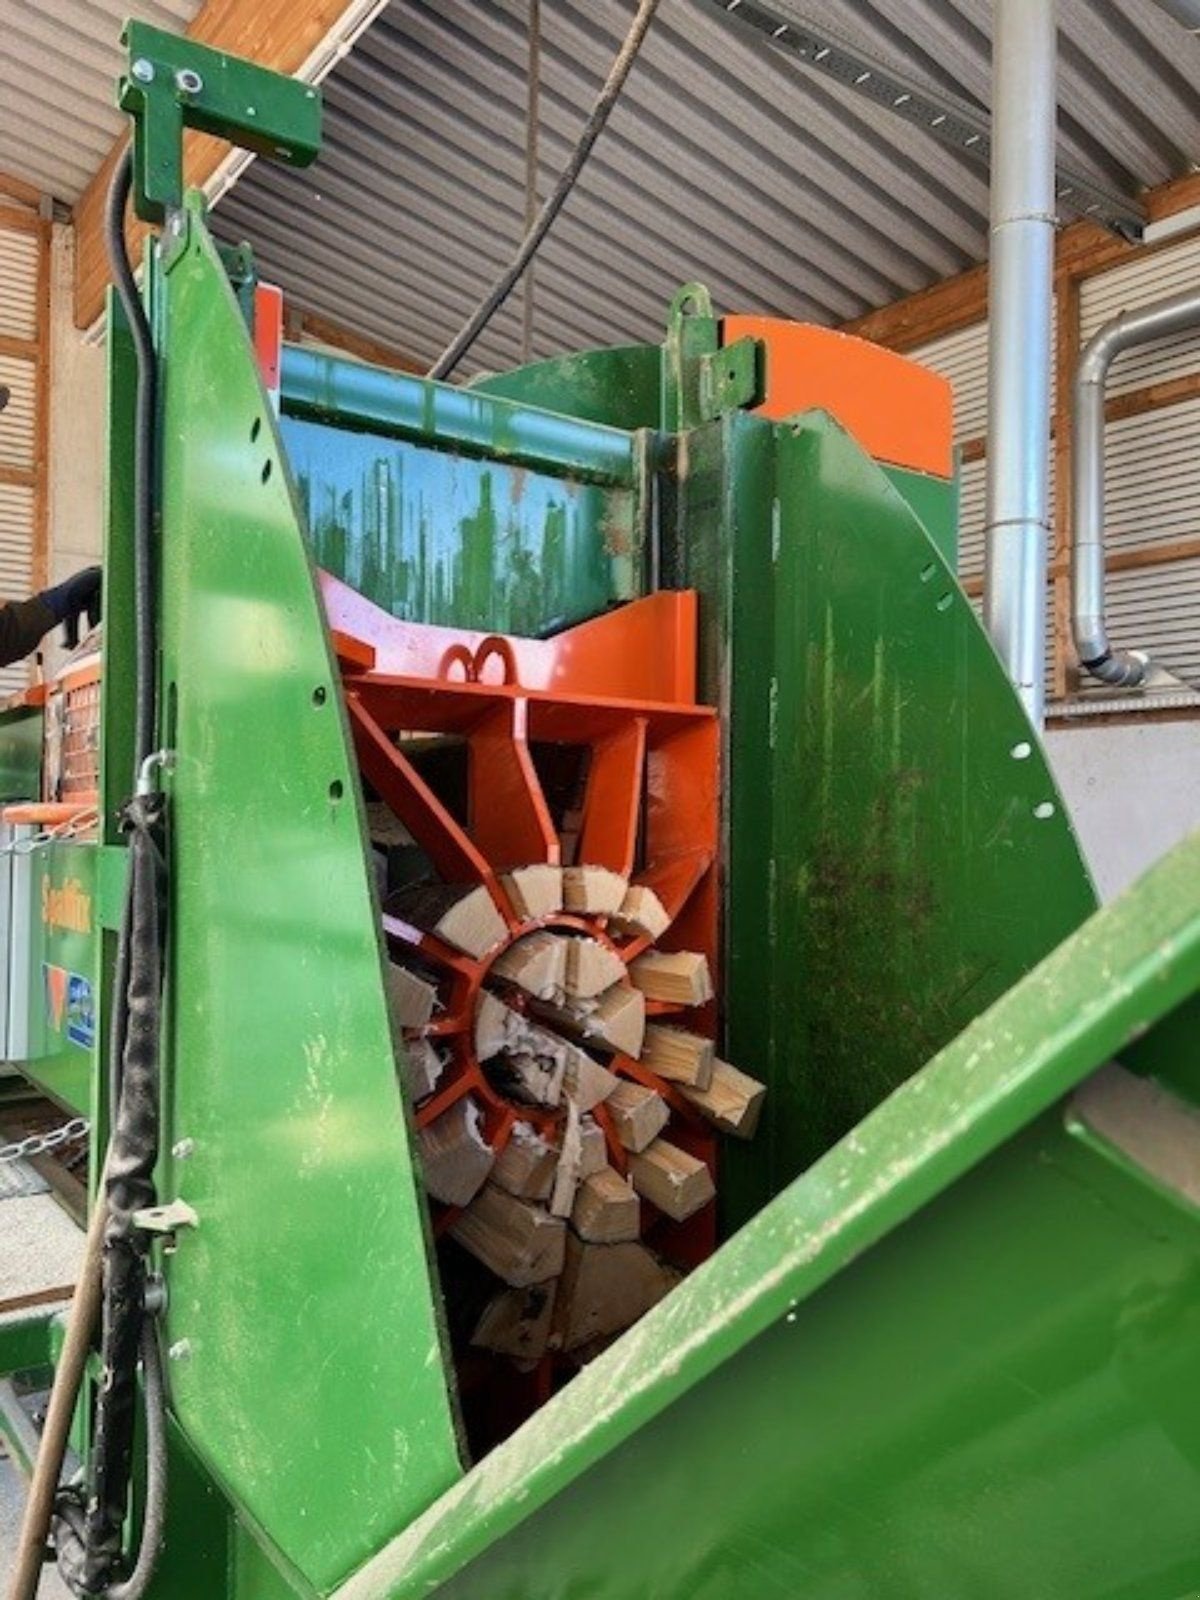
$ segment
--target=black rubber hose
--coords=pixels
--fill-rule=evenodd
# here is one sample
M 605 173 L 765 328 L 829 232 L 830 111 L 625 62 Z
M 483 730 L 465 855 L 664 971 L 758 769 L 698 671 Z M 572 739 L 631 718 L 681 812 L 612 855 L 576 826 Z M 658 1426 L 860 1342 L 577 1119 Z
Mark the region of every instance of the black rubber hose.
M 135 793 L 142 764 L 154 748 L 157 671 L 153 557 L 153 448 L 157 394 L 157 364 L 150 327 L 138 290 L 125 242 L 124 218 L 132 181 L 132 155 L 128 148 L 114 173 L 107 200 L 104 222 L 106 248 L 117 291 L 134 342 L 137 370 L 135 413 L 135 474 L 133 516 L 135 632 L 135 722 L 133 788 Z
M 128 150 L 114 173 L 105 212 L 105 231 L 112 273 L 133 340 L 137 367 L 135 410 L 133 536 L 135 651 L 133 798 L 123 808 L 122 827 L 129 835 L 129 883 L 113 981 L 110 1080 L 110 1137 L 105 1169 L 105 1255 L 101 1357 L 105 1376 L 98 1392 L 89 1487 L 81 1517 L 78 1491 L 66 1490 L 60 1497 L 58 1536 L 60 1568 L 76 1593 L 111 1600 L 141 1600 L 151 1583 L 163 1534 L 167 1488 L 166 1399 L 160 1350 L 154 1322 L 145 1307 L 147 1238 L 133 1221 L 136 1210 L 152 1205 L 159 1142 L 160 1042 L 165 913 L 164 797 L 138 793 L 143 766 L 154 747 L 157 717 L 157 674 L 153 538 L 157 357 L 125 244 L 124 219 L 133 175 Z M 142 1363 L 147 1449 L 147 1497 L 137 1556 L 129 1576 L 119 1579 L 130 1487 L 139 1356 Z
M 532 226 L 528 230 L 513 259 L 475 309 L 465 326 L 431 366 L 427 376 L 434 379 L 448 378 L 506 299 L 533 257 L 570 194 L 583 167 L 620 94 L 657 9 L 660 0 L 641 0 L 630 28 L 567 163 Z
M 128 1578 L 107 1587 L 102 1600 L 139 1600 L 146 1594 L 153 1576 L 165 1534 L 168 1475 L 168 1453 L 164 1364 L 160 1337 L 154 1319 L 147 1318 L 143 1326 L 141 1352 L 145 1407 L 146 1486 L 142 1525 L 137 1558 Z

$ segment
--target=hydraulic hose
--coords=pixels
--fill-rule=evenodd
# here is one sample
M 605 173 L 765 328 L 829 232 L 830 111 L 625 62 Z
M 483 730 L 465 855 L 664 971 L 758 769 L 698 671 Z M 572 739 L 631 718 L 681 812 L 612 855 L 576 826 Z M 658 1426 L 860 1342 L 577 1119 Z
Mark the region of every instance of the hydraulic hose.
M 576 144 L 556 184 L 520 244 L 515 256 L 474 310 L 467 323 L 431 366 L 427 376 L 434 379 L 448 378 L 506 299 L 540 246 L 573 189 L 581 171 L 612 110 L 617 101 L 657 9 L 660 0 L 641 0 L 629 31 L 615 59 Z
M 132 180 L 132 159 L 127 151 L 114 175 L 105 212 L 106 240 L 114 279 L 133 342 L 137 368 L 134 445 L 133 564 L 135 656 L 133 796 L 122 809 L 121 828 L 129 837 L 128 890 L 114 970 L 109 1095 L 111 1133 L 99 1205 L 104 1215 L 104 1265 L 101 1352 L 103 1379 L 97 1394 L 95 1428 L 86 1492 L 72 1486 L 59 1493 L 55 1530 L 60 1572 L 75 1593 L 103 1600 L 141 1600 L 151 1582 L 163 1536 L 167 1491 L 166 1398 L 160 1346 L 152 1315 L 146 1309 L 148 1245 L 134 1219 L 137 1211 L 155 1203 L 154 1173 L 159 1147 L 159 1056 L 165 923 L 164 799 L 146 782 L 158 719 L 153 525 L 157 357 L 125 244 L 124 217 Z M 124 1531 L 129 1501 L 140 1361 L 146 1427 L 147 1491 L 137 1555 L 127 1576 L 122 1576 Z

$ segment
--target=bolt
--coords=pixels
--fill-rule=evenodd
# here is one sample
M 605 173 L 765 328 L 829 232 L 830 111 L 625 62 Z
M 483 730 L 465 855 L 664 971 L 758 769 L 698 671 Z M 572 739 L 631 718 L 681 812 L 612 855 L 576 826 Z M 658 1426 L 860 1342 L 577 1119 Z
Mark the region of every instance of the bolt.
M 203 81 L 200 75 L 193 69 L 184 68 L 178 70 L 175 75 L 175 85 L 180 93 L 192 95 L 200 93 L 203 88 Z
M 153 81 L 155 74 L 154 64 L 146 58 L 139 58 L 132 63 L 131 70 L 132 76 L 140 82 L 147 83 Z
M 172 1147 L 171 1153 L 174 1158 L 181 1161 L 190 1159 L 195 1151 L 195 1141 L 188 1136 L 177 1141 Z
M 177 1362 L 189 1360 L 192 1354 L 192 1345 L 190 1340 L 185 1337 L 172 1343 L 168 1348 L 167 1354 L 169 1360 Z
M 143 1292 L 143 1304 L 145 1312 L 152 1316 L 161 1315 L 167 1308 L 167 1291 L 165 1281 L 160 1274 L 149 1274 Z

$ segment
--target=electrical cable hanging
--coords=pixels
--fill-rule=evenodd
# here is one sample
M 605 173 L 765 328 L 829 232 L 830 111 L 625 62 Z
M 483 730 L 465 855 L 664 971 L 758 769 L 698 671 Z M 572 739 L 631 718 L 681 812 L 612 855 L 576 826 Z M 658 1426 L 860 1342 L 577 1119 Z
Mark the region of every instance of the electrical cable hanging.
M 524 227 L 527 235 L 536 220 L 539 151 L 541 20 L 541 0 L 528 0 L 528 28 L 525 193 Z M 531 261 L 524 275 L 522 310 L 521 364 L 530 362 L 535 306 L 535 266 Z
M 124 218 L 132 181 L 132 162 L 128 150 L 114 174 L 105 214 L 106 241 L 119 299 L 130 328 L 137 362 L 133 528 L 135 679 L 133 795 L 121 811 L 121 828 L 129 837 L 129 884 L 113 979 L 110 1078 L 111 1133 L 100 1205 L 106 1209 L 101 1357 L 104 1376 L 98 1391 L 90 1485 L 62 1489 L 56 1505 L 55 1536 L 60 1572 L 76 1593 L 104 1600 L 141 1600 L 151 1582 L 164 1532 L 167 1488 L 166 1401 L 161 1346 L 152 1314 L 146 1310 L 148 1241 L 133 1221 L 136 1212 L 155 1203 L 154 1171 L 159 1147 L 159 1056 L 166 901 L 165 802 L 150 780 L 157 715 L 156 621 L 154 608 L 153 497 L 156 360 L 152 337 L 125 245 Z M 139 1362 L 142 1370 L 147 1452 L 146 1493 L 138 1551 L 128 1576 L 120 1576 L 131 1476 Z
M 660 0 L 641 0 L 630 28 L 567 163 L 532 226 L 527 231 L 513 259 L 480 302 L 466 324 L 431 366 L 426 376 L 441 380 L 448 378 L 506 299 L 540 246 L 573 189 L 574 185 L 622 90 L 657 8 Z

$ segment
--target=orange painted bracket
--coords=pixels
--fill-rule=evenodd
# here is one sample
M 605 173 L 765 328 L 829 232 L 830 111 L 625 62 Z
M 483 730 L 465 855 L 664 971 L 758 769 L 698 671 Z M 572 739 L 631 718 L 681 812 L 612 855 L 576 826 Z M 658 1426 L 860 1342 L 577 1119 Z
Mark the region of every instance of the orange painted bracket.
M 31 825 L 46 828 L 59 828 L 95 813 L 95 796 L 88 800 L 80 802 L 41 802 L 19 803 L 6 806 L 0 811 L 0 819 L 14 826 Z
M 951 384 L 944 377 L 882 346 L 830 329 L 762 316 L 736 315 L 723 319 L 723 342 L 749 336 L 763 341 L 766 349 L 766 397 L 757 412 L 777 421 L 814 408 L 829 412 L 871 456 L 883 463 L 945 478 L 953 476 L 953 401 Z
M 352 671 L 358 670 L 367 671 L 374 669 L 376 662 L 376 651 L 371 644 L 352 635 L 335 628 L 330 633 L 336 659 L 342 669 Z
M 694 591 L 664 591 L 636 600 L 544 640 L 502 636 L 398 620 L 328 572 L 318 574 L 328 622 L 340 655 L 343 641 L 355 641 L 373 653 L 369 662 L 351 662 L 384 675 L 424 680 L 427 688 L 434 683 L 500 685 L 564 695 L 584 695 L 688 706 L 695 706 L 698 600 Z

